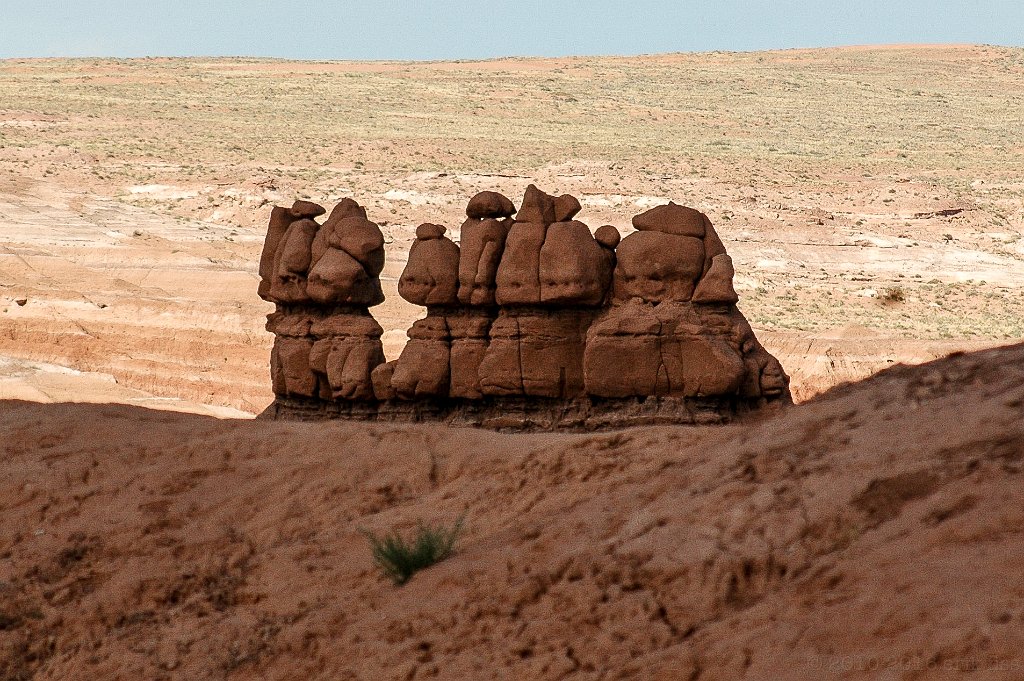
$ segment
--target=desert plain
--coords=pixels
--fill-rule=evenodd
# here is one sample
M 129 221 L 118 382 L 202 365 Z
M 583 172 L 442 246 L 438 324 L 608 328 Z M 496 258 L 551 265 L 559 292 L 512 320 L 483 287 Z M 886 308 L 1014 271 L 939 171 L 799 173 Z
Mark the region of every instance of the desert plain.
M 1024 48 L 943 45 L 462 62 L 295 62 L 259 59 L 35 59 L 0 61 L 0 533 L 0 678 L 282 678 L 1021 679 L 1024 596 L 1021 587 L 1021 348 L 1024 325 Z M 663 427 L 594 435 L 506 435 L 435 427 L 245 422 L 270 405 L 268 305 L 256 296 L 258 262 L 270 208 L 302 197 L 326 205 L 355 197 L 386 234 L 385 303 L 374 309 L 389 360 L 401 353 L 406 329 L 424 311 L 399 299 L 396 284 L 419 222 L 442 223 L 456 241 L 467 198 L 482 190 L 497 190 L 518 201 L 529 183 L 580 198 L 583 222 L 630 231 L 631 216 L 671 199 L 707 213 L 735 261 L 739 308 L 791 376 L 796 408 L 725 427 Z M 467 517 L 457 555 L 398 588 L 377 574 L 360 530 L 400 528 Z
M 262 327 L 270 306 L 254 296 L 259 254 L 271 206 L 301 197 L 329 204 L 349 195 L 364 204 L 387 237 L 386 303 L 373 311 L 385 329 L 385 353 L 394 359 L 405 342 L 405 330 L 423 311 L 400 300 L 395 285 L 418 223 L 443 223 L 456 240 L 467 198 L 481 189 L 498 190 L 518 200 L 527 184 L 579 197 L 588 225 L 611 224 L 628 234 L 631 216 L 671 199 L 707 212 L 736 262 L 741 310 L 791 374 L 797 400 L 895 363 L 932 359 L 953 350 L 999 344 L 1024 335 L 1024 141 L 1024 52 L 1012 48 L 922 46 L 745 53 L 680 54 L 630 58 L 509 59 L 481 62 L 403 63 L 332 63 L 261 60 L 8 60 L 0 68 L 0 395 L 36 399 L 113 399 L 147 403 L 190 402 L 207 410 L 259 413 L 271 400 L 266 364 L 272 337 Z

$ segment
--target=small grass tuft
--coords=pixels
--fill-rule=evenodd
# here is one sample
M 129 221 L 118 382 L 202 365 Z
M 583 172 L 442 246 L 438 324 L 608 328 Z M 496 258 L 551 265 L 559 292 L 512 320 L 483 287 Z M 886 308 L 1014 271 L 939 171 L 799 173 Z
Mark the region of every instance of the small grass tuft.
M 453 526 L 449 528 L 441 525 L 429 526 L 420 521 L 411 541 L 406 541 L 396 529 L 383 536 L 379 536 L 367 530 L 360 530 L 369 541 L 374 561 L 383 573 L 399 585 L 404 584 L 416 572 L 432 565 L 452 555 L 455 543 L 461 531 L 464 517 L 460 517 Z
M 879 297 L 883 303 L 897 303 L 905 301 L 905 293 L 902 287 L 898 286 L 895 286 L 884 289 Z

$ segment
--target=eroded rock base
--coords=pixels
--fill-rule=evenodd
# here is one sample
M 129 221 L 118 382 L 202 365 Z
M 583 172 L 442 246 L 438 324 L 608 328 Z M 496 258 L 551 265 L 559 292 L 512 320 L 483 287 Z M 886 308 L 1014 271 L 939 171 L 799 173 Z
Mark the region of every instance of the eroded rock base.
M 387 423 L 441 423 L 452 426 L 473 427 L 512 432 L 549 431 L 583 432 L 656 425 L 707 425 L 727 423 L 738 416 L 762 408 L 766 400 L 735 397 L 707 397 L 685 398 L 661 397 L 601 398 L 585 396 L 567 400 L 546 398 L 493 396 L 480 399 L 455 399 L 391 400 L 382 402 L 326 401 L 309 398 L 280 396 L 257 418 L 277 420 L 320 421 L 335 419 Z

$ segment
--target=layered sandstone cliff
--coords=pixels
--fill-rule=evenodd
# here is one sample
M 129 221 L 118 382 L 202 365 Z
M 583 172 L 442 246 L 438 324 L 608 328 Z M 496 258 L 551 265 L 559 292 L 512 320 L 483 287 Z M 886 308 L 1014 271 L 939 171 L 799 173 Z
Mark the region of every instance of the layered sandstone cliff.
M 518 210 L 506 196 L 484 191 L 470 199 L 459 245 L 447 237 L 443 225 L 420 224 L 398 287 L 402 298 L 426 308 L 426 315 L 408 330 L 409 340 L 398 360 L 385 363 L 380 341 L 381 329 L 368 310 L 383 300 L 379 279 L 384 262 L 383 235 L 357 203 L 345 198 L 321 225 L 314 219 L 327 211 L 318 205 L 299 201 L 290 209 L 274 208 L 260 267 L 260 296 L 278 304 L 266 327 L 277 336 L 270 364 L 276 401 L 264 416 L 282 418 L 347 418 L 405 421 L 432 421 L 510 429 L 592 429 L 651 423 L 715 423 L 771 402 L 789 401 L 788 378 L 775 358 L 764 350 L 736 306 L 732 261 L 706 215 L 671 202 L 633 217 L 634 232 L 624 238 L 609 224 L 594 231 L 575 218 L 582 207 L 572 195 L 551 196 L 530 185 Z

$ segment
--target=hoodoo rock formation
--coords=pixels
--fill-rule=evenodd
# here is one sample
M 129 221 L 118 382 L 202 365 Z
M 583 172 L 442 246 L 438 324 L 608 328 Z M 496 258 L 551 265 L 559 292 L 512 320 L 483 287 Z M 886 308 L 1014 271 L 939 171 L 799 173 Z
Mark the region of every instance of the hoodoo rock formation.
M 376 224 L 367 220 L 365 210 L 350 198 L 339 203 L 322 225 L 313 220 L 327 211 L 319 205 L 297 200 L 291 209 L 274 207 L 260 265 L 260 296 L 278 307 L 268 318 L 267 329 L 276 335 L 271 357 L 271 372 L 274 394 L 280 399 L 295 399 L 328 402 L 339 400 L 373 403 L 375 396 L 370 372 L 384 361 L 380 327 L 367 309 L 384 301 L 379 278 L 384 264 L 383 235 Z
M 401 297 L 428 310 L 408 331 L 408 342 L 397 360 L 385 363 L 380 340 L 382 330 L 368 310 L 383 301 L 379 277 L 384 265 L 383 234 L 354 200 L 344 198 L 321 225 L 314 220 L 327 211 L 315 204 L 298 200 L 290 209 L 274 207 L 260 265 L 260 296 L 278 305 L 266 328 L 277 335 L 270 364 L 276 401 L 263 415 L 270 418 L 347 418 L 392 421 L 432 421 L 506 429 L 595 429 L 643 424 L 720 422 L 771 402 L 789 402 L 789 380 L 778 361 L 763 348 L 737 307 L 732 262 L 706 214 L 670 202 L 633 217 L 634 232 L 624 238 L 609 224 L 595 230 L 574 219 L 582 207 L 572 195 L 551 196 L 530 184 L 517 211 L 510 199 L 495 192 L 480 192 L 469 201 L 458 245 L 445 235 L 445 226 L 420 224 L 398 287 Z

